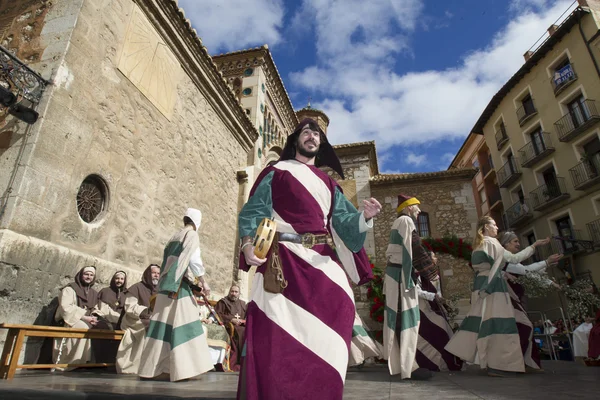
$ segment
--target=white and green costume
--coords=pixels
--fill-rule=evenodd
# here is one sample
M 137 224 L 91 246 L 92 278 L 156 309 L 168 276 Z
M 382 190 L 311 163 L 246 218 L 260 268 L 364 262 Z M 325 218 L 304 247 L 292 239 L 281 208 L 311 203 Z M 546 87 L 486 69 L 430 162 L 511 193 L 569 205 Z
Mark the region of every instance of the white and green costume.
M 187 226 L 169 240 L 165 248 L 154 312 L 151 318 L 141 359 L 139 373 L 141 377 L 152 378 L 164 373 L 169 373 L 171 382 L 186 379 L 199 375 L 213 368 L 206 335 L 199 314 L 199 308 L 189 284 L 184 277 L 193 282 L 195 277 L 204 275 L 204 268 L 200 257 L 199 240 L 197 233 L 191 227 Z M 202 217 L 199 210 L 188 209 L 186 216 L 190 217 L 198 229 Z

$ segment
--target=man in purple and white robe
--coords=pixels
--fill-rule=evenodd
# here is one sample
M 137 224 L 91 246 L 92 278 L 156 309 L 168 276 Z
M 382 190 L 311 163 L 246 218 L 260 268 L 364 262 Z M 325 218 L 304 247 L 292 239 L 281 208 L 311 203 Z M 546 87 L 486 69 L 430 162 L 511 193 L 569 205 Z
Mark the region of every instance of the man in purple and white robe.
M 248 201 L 239 215 L 239 228 L 243 255 L 240 259 L 240 268 L 247 271 L 250 265 L 258 265 L 252 288 L 251 300 L 247 309 L 246 337 L 238 390 L 238 399 L 258 400 L 281 399 L 342 399 L 355 313 L 354 297 L 347 276 L 358 284 L 364 284 L 373 277 L 363 245 L 367 230 L 372 227 L 371 219 L 381 211 L 381 205 L 374 199 L 364 201 L 364 210 L 360 212 L 345 198 L 338 184 L 317 166 L 324 165 L 331 167 L 343 178 L 343 173 L 339 161 L 325 135 L 314 120 L 304 119 L 288 138 L 279 161 L 263 170 L 253 187 Z M 267 292 L 263 287 L 267 262 L 273 255 L 273 246 L 266 259 L 260 259 L 255 255 L 252 240 L 263 218 L 273 218 L 277 223 L 278 253 L 284 278 L 288 283 L 282 293 Z M 310 242 L 310 234 L 317 235 L 313 246 Z

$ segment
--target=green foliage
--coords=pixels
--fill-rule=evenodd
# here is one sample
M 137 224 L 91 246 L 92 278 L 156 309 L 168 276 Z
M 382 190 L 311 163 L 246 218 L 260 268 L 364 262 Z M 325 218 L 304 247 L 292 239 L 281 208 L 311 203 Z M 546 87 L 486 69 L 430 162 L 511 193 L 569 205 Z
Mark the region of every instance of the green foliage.
M 600 299 L 594 290 L 594 284 L 588 279 L 579 279 L 574 283 L 564 288 L 564 293 L 568 300 L 568 312 L 570 317 L 578 320 L 582 320 L 587 317 L 593 315 L 594 311 L 600 306 Z
M 456 258 L 461 258 L 470 262 L 473 249 L 470 242 L 466 241 L 454 235 L 446 235 L 441 238 L 426 238 L 422 240 L 422 243 L 425 248 L 436 253 L 444 253 L 449 254 Z

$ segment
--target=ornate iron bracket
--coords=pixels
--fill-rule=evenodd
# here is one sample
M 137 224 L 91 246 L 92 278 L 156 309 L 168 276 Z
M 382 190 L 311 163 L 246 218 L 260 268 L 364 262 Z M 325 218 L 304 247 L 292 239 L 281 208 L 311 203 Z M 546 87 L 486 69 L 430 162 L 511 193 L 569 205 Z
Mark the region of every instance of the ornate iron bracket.
M 560 241 L 567 242 L 577 245 L 584 249 L 589 250 L 593 250 L 594 248 L 593 241 L 574 239 L 567 237 L 556 236 L 552 236 L 552 238 Z
M 24 98 L 33 103 L 39 103 L 45 87 L 51 83 L 46 80 L 22 62 L 5 48 L 0 45 L 0 84 L 6 89 L 16 93 L 17 97 Z

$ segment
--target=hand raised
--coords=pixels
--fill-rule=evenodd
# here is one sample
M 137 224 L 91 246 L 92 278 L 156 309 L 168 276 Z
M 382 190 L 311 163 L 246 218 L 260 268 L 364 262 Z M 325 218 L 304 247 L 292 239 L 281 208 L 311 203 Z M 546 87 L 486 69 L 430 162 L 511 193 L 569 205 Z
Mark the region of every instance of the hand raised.
M 563 256 L 562 254 L 554 254 L 550 256 L 549 256 L 546 262 L 548 265 L 549 266 L 555 266 Z
M 534 248 L 540 246 L 545 245 L 549 243 L 550 243 L 550 238 L 548 237 L 545 239 L 537 240 L 533 245 Z
M 366 220 L 370 219 L 378 215 L 381 211 L 382 206 L 381 205 L 375 198 L 371 198 L 367 200 L 363 200 L 363 205 L 364 209 L 363 213 Z

